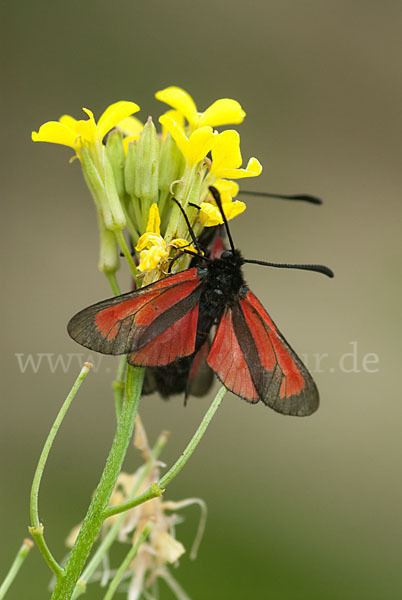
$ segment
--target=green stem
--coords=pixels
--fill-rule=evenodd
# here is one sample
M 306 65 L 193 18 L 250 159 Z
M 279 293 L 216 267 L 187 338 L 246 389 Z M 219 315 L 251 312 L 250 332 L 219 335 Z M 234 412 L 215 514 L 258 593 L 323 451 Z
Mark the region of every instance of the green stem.
M 114 397 L 116 420 L 118 421 L 120 416 L 124 393 L 124 386 L 125 372 L 127 364 L 126 356 L 124 355 L 121 359 L 117 371 L 116 378 L 113 383 Z M 113 292 L 115 296 L 121 295 L 121 293 L 115 274 L 111 273 L 105 272 L 107 278 Z
M 137 268 L 135 264 L 123 234 L 121 230 L 115 231 L 116 239 L 126 259 L 133 277 L 137 282 L 138 273 Z
M 92 366 L 89 362 L 84 364 L 71 390 L 63 404 L 53 424 L 40 456 L 33 480 L 30 497 L 31 532 L 40 550 L 49 566 L 58 577 L 63 571 L 51 554 L 44 540 L 43 533 L 43 527 L 39 520 L 38 498 L 40 485 L 46 463 L 56 435 L 67 412 L 71 403 Z
M 209 424 L 220 404 L 226 391 L 226 387 L 222 386 L 212 403 L 193 437 L 182 454 L 176 462 L 171 468 L 157 483 L 153 483 L 143 494 L 132 500 L 113 507 L 108 507 L 105 511 L 105 518 L 124 512 L 139 505 L 148 500 L 161 495 L 169 483 L 174 479 L 184 466 L 191 456 L 204 434 Z
M 115 521 L 102 541 L 86 567 L 80 579 L 81 587 L 84 588 L 88 582 L 119 533 L 122 523 L 125 518 L 125 514 L 121 514 Z M 140 471 L 133 487 L 130 493 L 130 498 L 134 498 L 136 494 L 141 487 L 144 481 L 148 476 L 156 461 L 163 449 L 168 439 L 168 432 L 162 432 L 152 450 L 149 458 Z M 77 586 L 72 600 L 76 600 L 83 592 Z
M 119 365 L 116 376 L 116 378 L 113 383 L 114 397 L 116 420 L 118 421 L 120 416 L 124 393 L 125 382 L 125 374 L 127 363 L 125 354 L 121 359 Z M 121 295 L 121 293 L 115 274 L 111 273 L 105 272 L 107 278 L 113 292 L 115 296 Z
M 115 593 L 126 570 L 135 556 L 139 548 L 148 536 L 152 528 L 152 524 L 148 523 L 144 528 L 141 534 L 136 541 L 127 554 L 116 573 L 109 586 L 107 592 L 104 597 L 104 600 L 111 600 Z
M 144 368 L 133 368 L 129 364 L 126 379 L 125 401 L 113 442 L 102 476 L 93 497 L 77 538 L 66 563 L 63 575 L 57 582 L 51 600 L 70 600 L 76 585 L 89 554 L 103 524 L 105 511 L 122 466 L 133 431 L 139 400 L 141 393 L 144 374 Z
M 0 600 L 3 600 L 7 592 L 19 571 L 25 559 L 33 545 L 32 541 L 29 539 L 25 539 L 16 556 L 7 574 L 0 587 Z
M 125 385 L 124 384 L 126 368 L 127 368 L 127 358 L 125 354 L 120 360 L 119 366 L 117 371 L 116 378 L 113 383 L 114 397 L 115 409 L 117 422 L 119 420 L 121 412 L 123 401 Z
M 56 578 L 60 578 L 63 574 L 63 570 L 56 560 L 53 556 L 46 542 L 43 534 L 44 530 L 44 526 L 41 524 L 38 526 L 28 527 L 28 529 L 35 541 L 38 548 L 49 567 L 53 572 L 56 576 Z
M 107 278 L 111 288 L 115 296 L 117 296 L 121 294 L 121 292 L 116 278 L 115 273 L 105 272 L 105 274 Z
M 191 456 L 204 434 L 209 424 L 220 405 L 227 390 L 223 385 L 216 395 L 208 410 L 193 437 L 177 461 L 163 477 L 159 480 L 158 485 L 160 488 L 165 489 L 170 482 L 174 479 L 184 466 Z

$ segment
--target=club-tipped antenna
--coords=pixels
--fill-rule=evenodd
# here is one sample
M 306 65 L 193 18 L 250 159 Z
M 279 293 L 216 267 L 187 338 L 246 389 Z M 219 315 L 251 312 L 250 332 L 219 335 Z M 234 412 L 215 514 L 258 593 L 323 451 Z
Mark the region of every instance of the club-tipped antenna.
M 290 264 L 274 263 L 257 260 L 248 259 L 244 259 L 244 263 L 256 264 L 278 268 L 298 269 L 303 270 L 317 272 L 332 278 L 334 277 L 333 271 L 329 268 L 323 265 L 309 264 Z
M 209 189 L 214 198 L 215 201 L 221 213 L 229 241 L 232 252 L 233 253 L 235 252 L 235 248 L 231 235 L 229 228 L 227 219 L 223 209 L 219 191 L 213 186 L 209 186 Z
M 197 250 L 200 255 L 202 255 L 203 254 L 193 230 L 190 223 L 187 215 L 184 209 L 178 200 L 174 197 L 170 198 L 176 203 L 180 210 L 185 221 L 192 240 L 194 246 Z
M 240 194 L 258 197 L 276 198 L 280 199 L 291 200 L 302 201 L 317 205 L 321 205 L 323 201 L 319 198 L 308 194 L 299 194 L 291 195 L 271 193 L 265 192 L 240 190 L 239 193 Z

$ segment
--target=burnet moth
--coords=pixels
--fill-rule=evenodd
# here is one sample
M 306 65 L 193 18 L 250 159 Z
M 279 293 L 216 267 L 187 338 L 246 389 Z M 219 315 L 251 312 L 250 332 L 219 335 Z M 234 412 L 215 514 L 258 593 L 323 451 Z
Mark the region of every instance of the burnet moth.
M 68 334 L 83 346 L 105 354 L 128 354 L 128 363 L 134 366 L 159 367 L 177 366 L 179 361 L 184 361 L 186 373 L 197 367 L 199 361 L 205 361 L 229 391 L 251 403 L 262 402 L 283 415 L 306 416 L 315 412 L 319 404 L 318 391 L 310 373 L 279 331 L 262 305 L 247 286 L 242 273 L 242 266 L 246 263 L 282 268 L 293 268 L 314 271 L 333 277 L 332 271 L 323 265 L 280 264 L 243 258 L 240 252 L 234 245 L 218 192 L 213 186 L 209 188 L 221 213 L 230 248 L 217 257 L 209 257 L 202 252 L 183 209 L 182 211 L 197 253 L 184 249 L 171 261 L 170 268 L 183 252 L 198 257 L 200 264 L 139 289 L 98 303 L 77 313 L 68 324 Z M 217 329 L 209 346 L 209 334 L 214 325 Z

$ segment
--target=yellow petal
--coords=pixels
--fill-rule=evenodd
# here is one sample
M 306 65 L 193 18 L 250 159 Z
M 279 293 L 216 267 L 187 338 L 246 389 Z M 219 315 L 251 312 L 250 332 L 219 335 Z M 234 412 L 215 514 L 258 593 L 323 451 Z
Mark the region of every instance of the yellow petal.
M 150 232 L 155 233 L 159 235 L 160 233 L 160 217 L 158 208 L 157 203 L 153 203 L 150 208 L 149 212 L 148 221 L 147 225 L 146 232 Z
M 98 135 L 100 140 L 114 127 L 121 121 L 130 115 L 140 110 L 139 106 L 136 103 L 127 101 L 119 101 L 110 105 L 103 113 L 98 122 Z
M 139 239 L 136 246 L 136 251 L 141 251 L 145 249 L 149 249 L 155 246 L 166 250 L 166 244 L 164 239 L 158 234 L 150 232 L 146 232 Z
M 187 156 L 188 150 L 188 139 L 180 125 L 169 116 L 165 114 L 160 117 L 159 121 L 166 130 L 170 133 L 183 155 L 183 156 Z
M 122 131 L 126 136 L 134 136 L 136 137 L 140 135 L 144 127 L 143 123 L 135 117 L 129 116 L 122 120 L 117 123 L 116 127 Z
M 202 115 L 197 124 L 199 126 L 209 125 L 213 127 L 221 125 L 234 124 L 238 124 L 242 122 L 246 114 L 239 103 L 234 100 L 225 98 L 215 101 Z
M 233 130 L 228 130 L 218 134 L 216 142 L 212 151 L 212 166 L 209 174 L 219 177 L 224 177 L 220 172 L 226 169 L 237 169 L 242 164 L 242 159 L 240 149 L 240 137 L 237 131 Z
M 33 141 L 47 142 L 60 144 L 75 148 L 75 142 L 78 134 L 64 124 L 57 121 L 49 121 L 41 126 L 38 132 L 33 131 L 31 135 Z
M 163 116 L 167 116 L 172 119 L 184 130 L 184 116 L 179 111 L 175 110 L 172 109 L 165 112 Z M 166 136 L 168 132 L 165 126 L 162 125 L 162 138 L 164 139 Z
M 222 215 L 217 207 L 207 202 L 202 202 L 200 206 L 201 206 L 201 210 L 199 212 L 199 216 L 202 226 L 209 227 L 219 225 L 223 223 Z
M 140 254 L 140 261 L 138 267 L 140 271 L 149 271 L 155 269 L 159 265 L 160 261 L 168 256 L 168 252 L 164 248 L 157 246 L 153 246 L 148 250 L 143 250 Z
M 223 205 L 225 205 L 229 203 L 232 203 L 232 198 L 231 194 L 227 191 L 222 191 L 224 192 L 220 192 L 220 196 L 222 204 Z
M 221 194 L 221 195 L 225 193 L 229 193 L 232 198 L 236 196 L 238 196 L 237 195 L 239 191 L 239 186 L 236 182 L 228 180 L 223 179 L 219 179 L 214 183 L 214 187 L 216 187 Z
M 164 114 L 168 116 L 174 120 L 178 125 L 184 129 L 185 125 L 184 117 L 182 113 L 177 110 L 172 109 L 167 111 Z
M 155 97 L 159 100 L 164 102 L 184 115 L 190 125 L 196 122 L 198 118 L 197 108 L 191 96 L 184 90 L 178 87 L 171 86 L 155 93 Z
M 246 169 L 224 169 L 219 172 L 219 176 L 223 178 L 238 179 L 248 177 L 254 177 L 260 175 L 262 170 L 262 166 L 256 158 L 252 157 L 249 161 L 247 165 Z
M 245 211 L 246 207 L 246 204 L 240 201 L 232 201 L 223 204 L 223 208 L 225 215 L 228 220 L 232 219 L 240 214 Z
M 127 155 L 130 142 L 137 141 L 139 141 L 138 140 L 140 136 L 128 136 L 123 138 L 123 145 L 126 156 Z
M 186 240 L 181 238 L 177 238 L 172 240 L 172 241 L 169 245 L 173 247 L 178 249 L 183 248 L 192 252 L 196 252 L 196 249 Z
M 76 121 L 76 129 L 77 133 L 83 140 L 92 144 L 95 143 L 97 135 L 97 129 L 96 124 L 93 113 L 90 109 L 84 108 L 83 107 L 83 111 L 89 116 L 89 120 L 80 120 Z
M 69 127 L 76 132 L 77 132 L 77 123 L 78 123 L 77 119 L 76 119 L 69 115 L 62 115 L 59 120 L 60 122 L 68 127 Z
M 208 202 L 203 202 L 201 205 L 201 209 L 199 215 L 200 220 L 202 225 L 206 227 L 214 226 L 222 224 L 223 222 L 222 216 L 220 211 L 216 205 Z M 230 197 L 229 201 L 225 202 L 222 201 L 222 207 L 227 220 L 232 219 L 242 213 L 246 208 L 245 202 L 237 201 L 233 202 Z
M 206 126 L 197 129 L 189 136 L 187 154 L 185 154 L 187 161 L 190 165 L 194 165 L 204 159 L 214 146 L 216 140 L 219 136 L 215 133 L 211 127 Z

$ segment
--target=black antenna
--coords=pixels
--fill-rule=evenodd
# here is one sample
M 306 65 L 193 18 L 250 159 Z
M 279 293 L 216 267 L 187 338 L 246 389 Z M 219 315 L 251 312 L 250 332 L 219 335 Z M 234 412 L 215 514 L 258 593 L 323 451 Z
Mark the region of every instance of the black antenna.
M 190 223 L 187 215 L 184 209 L 180 203 L 176 198 L 172 197 L 171 199 L 177 204 L 184 218 L 190 234 L 194 247 L 196 248 L 200 255 L 202 255 L 203 254 L 193 230 Z
M 211 262 L 209 258 L 200 254 L 193 252 L 184 248 L 185 249 L 181 249 L 171 261 L 168 268 L 168 273 L 171 273 L 172 268 L 175 262 L 183 256 L 187 254 L 188 255 L 201 259 L 207 262 Z
M 273 267 L 280 268 L 298 269 L 317 272 L 332 278 L 334 277 L 334 273 L 331 269 L 327 267 L 322 265 L 308 264 L 288 264 L 274 263 L 257 260 L 248 259 L 244 259 L 244 263 L 256 264 Z
M 275 198 L 289 200 L 293 200 L 302 201 L 310 203 L 317 205 L 321 205 L 322 201 L 320 198 L 307 194 L 286 195 L 282 194 L 271 193 L 256 191 L 252 191 L 240 190 L 239 193 L 240 194 L 259 197 Z
M 228 237 L 232 252 L 233 253 L 235 253 L 235 248 L 230 232 L 227 220 L 225 214 L 223 210 L 222 204 L 219 191 L 213 186 L 209 186 L 209 189 L 212 194 L 217 205 L 221 213 L 225 227 Z

